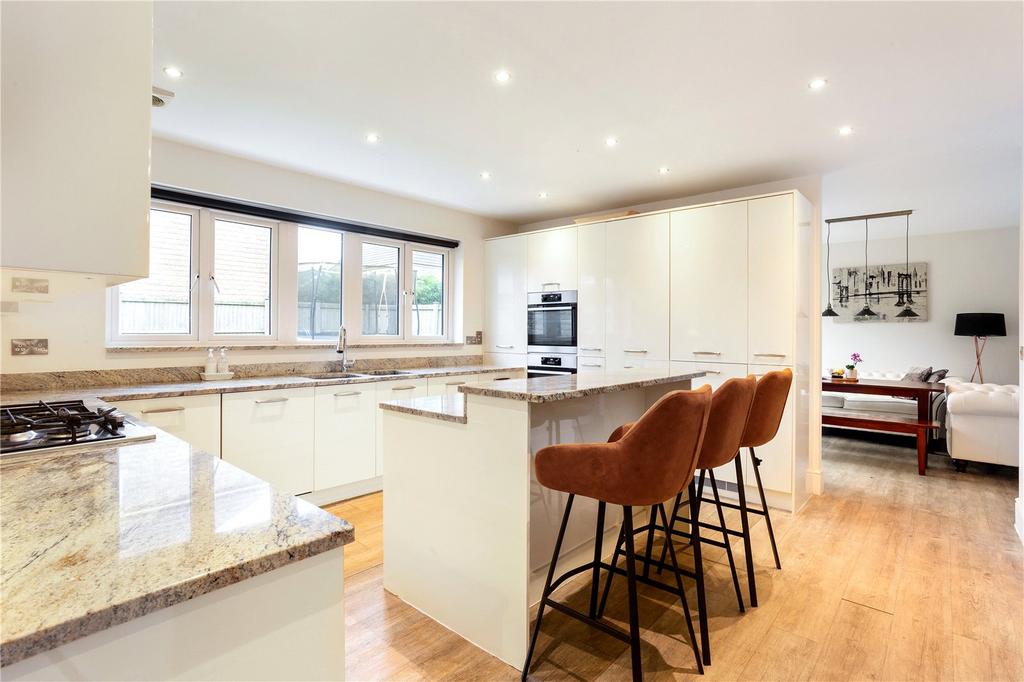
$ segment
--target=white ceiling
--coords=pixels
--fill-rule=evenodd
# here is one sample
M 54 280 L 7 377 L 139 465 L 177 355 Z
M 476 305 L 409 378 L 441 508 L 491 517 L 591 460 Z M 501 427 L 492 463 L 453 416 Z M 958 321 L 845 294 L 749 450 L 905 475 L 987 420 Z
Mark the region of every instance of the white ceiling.
M 976 150 L 1016 150 L 1022 145 L 1022 3 L 518 3 L 156 2 L 154 83 L 178 93 L 169 107 L 153 111 L 156 135 L 519 223 L 843 168 L 893 153 L 952 144 Z M 806 84 L 814 75 L 827 77 L 828 88 L 812 94 Z M 498 67 L 512 71 L 512 82 L 500 87 L 491 76 Z M 183 69 L 184 78 L 173 81 L 160 70 L 170 63 Z M 839 124 L 853 125 L 856 134 L 844 139 L 835 133 Z M 380 133 L 383 143 L 372 147 L 364 141 L 369 131 Z M 603 144 L 610 134 L 621 141 L 613 150 Z M 483 169 L 494 174 L 489 183 L 479 180 Z

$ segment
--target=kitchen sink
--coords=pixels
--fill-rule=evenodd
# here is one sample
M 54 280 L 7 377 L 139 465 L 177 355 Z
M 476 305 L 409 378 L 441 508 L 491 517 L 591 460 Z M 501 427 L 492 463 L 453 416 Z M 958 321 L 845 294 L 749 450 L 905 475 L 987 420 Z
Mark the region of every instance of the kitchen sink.
M 400 370 L 370 370 L 364 372 L 358 373 L 364 376 L 381 376 L 404 375 L 410 374 L 412 372 Z
M 336 372 L 334 373 L 329 372 L 325 373 L 305 375 L 300 378 L 305 378 L 315 380 L 344 379 L 364 378 L 368 375 L 364 374 L 347 372 Z

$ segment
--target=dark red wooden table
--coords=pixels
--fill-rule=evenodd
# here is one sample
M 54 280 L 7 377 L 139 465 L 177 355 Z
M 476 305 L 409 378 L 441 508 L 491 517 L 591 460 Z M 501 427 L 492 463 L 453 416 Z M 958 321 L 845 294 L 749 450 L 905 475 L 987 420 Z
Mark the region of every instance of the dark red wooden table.
M 866 412 L 850 412 L 840 409 L 822 408 L 822 425 L 839 426 L 889 432 L 915 434 L 917 441 L 918 469 L 919 475 L 925 475 L 927 463 L 927 452 L 930 432 L 941 425 L 931 420 L 931 397 L 945 392 L 945 384 L 938 383 L 862 379 L 855 383 L 833 381 L 829 379 L 822 379 L 822 391 L 862 394 L 884 395 L 917 400 L 917 419 L 908 416 Z

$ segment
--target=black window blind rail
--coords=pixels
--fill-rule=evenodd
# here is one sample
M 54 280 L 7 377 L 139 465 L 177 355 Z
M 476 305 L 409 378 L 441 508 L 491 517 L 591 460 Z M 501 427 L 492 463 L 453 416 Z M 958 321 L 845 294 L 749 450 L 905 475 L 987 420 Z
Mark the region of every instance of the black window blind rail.
M 151 199 L 247 215 L 280 221 L 291 222 L 308 226 L 325 228 L 383 238 L 417 243 L 446 248 L 455 248 L 459 246 L 459 241 L 449 239 L 338 219 L 326 216 L 255 203 L 241 201 L 158 185 L 151 185 Z

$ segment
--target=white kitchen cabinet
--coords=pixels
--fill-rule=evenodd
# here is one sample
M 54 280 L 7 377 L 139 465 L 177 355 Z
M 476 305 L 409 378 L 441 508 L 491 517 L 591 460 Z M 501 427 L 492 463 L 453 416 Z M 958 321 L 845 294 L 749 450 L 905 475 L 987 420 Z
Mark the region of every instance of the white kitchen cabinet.
M 481 375 L 457 375 L 455 376 L 431 377 L 427 379 L 428 395 L 451 395 L 459 393 L 459 386 L 475 383 L 481 379 Z
M 671 212 L 671 359 L 681 361 L 705 361 L 747 364 L 747 201 L 741 201 Z
M 727 380 L 733 378 L 743 378 L 748 375 L 747 366 L 743 364 L 715 363 L 703 362 L 680 362 L 672 361 L 671 366 L 674 371 L 690 372 L 699 371 L 707 372 L 707 376 L 692 380 L 692 388 L 698 388 L 706 384 L 711 386 L 713 390 L 717 390 Z M 731 462 L 714 469 L 716 480 L 722 482 L 736 483 L 735 464 Z M 744 454 L 742 460 L 745 479 L 748 475 L 747 466 L 749 456 Z M 711 497 L 710 490 L 705 497 Z
M 429 390 L 428 379 L 424 378 L 417 379 L 401 379 L 378 382 L 372 385 L 376 387 L 375 410 L 376 435 L 374 448 L 375 456 L 375 475 L 383 475 L 383 412 L 379 407 L 379 403 L 396 400 L 405 400 L 428 395 Z
M 314 477 L 314 387 L 231 393 L 222 395 L 222 455 L 223 459 L 264 480 L 280 491 L 291 494 L 299 494 L 311 491 L 315 488 Z
M 579 357 L 577 364 L 577 372 L 580 373 L 601 372 L 605 371 L 605 367 L 606 363 L 604 357 Z
M 219 457 L 221 452 L 221 394 L 213 394 L 123 401 L 111 404 L 125 414 L 136 417 L 180 438 L 196 448 Z
M 578 227 L 578 261 L 579 277 L 577 310 L 578 326 L 578 356 L 583 357 L 603 357 L 605 353 L 605 296 L 606 246 L 606 223 L 594 223 Z
M 524 368 L 520 368 L 510 369 L 509 371 L 495 372 L 490 372 L 479 375 L 478 382 L 500 381 L 525 378 L 526 374 L 525 366 Z
M 527 263 L 527 236 L 523 235 L 487 240 L 484 247 L 485 296 L 485 318 L 484 351 L 491 353 L 525 354 L 527 350 L 527 283 L 526 279 Z
M 577 249 L 577 227 L 572 226 L 555 229 L 527 233 L 527 292 L 567 290 L 577 289 L 578 274 Z
M 376 459 L 375 450 L 377 401 L 375 383 L 358 383 L 354 384 L 315 387 L 314 474 L 314 490 L 321 490 L 373 478 L 376 474 Z
M 606 355 L 608 369 L 667 366 L 669 358 L 669 215 L 664 213 L 607 222 L 606 227 L 606 250 L 614 256 L 606 259 L 605 321 Z
M 485 353 L 483 356 L 483 364 L 489 366 L 515 368 L 525 368 L 527 364 L 527 353 Z M 483 378 L 486 378 L 486 373 Z
M 749 364 L 757 364 L 790 366 L 794 365 L 795 307 L 795 283 L 797 278 L 794 245 L 797 231 L 794 221 L 794 194 L 784 194 L 749 201 L 748 252 L 749 281 L 748 298 L 748 336 Z
M 3 194 L 0 263 L 5 268 L 103 274 L 109 285 L 149 276 L 150 134 L 153 32 L 153 2 L 80 3 L 2 3 L 2 160 Z

